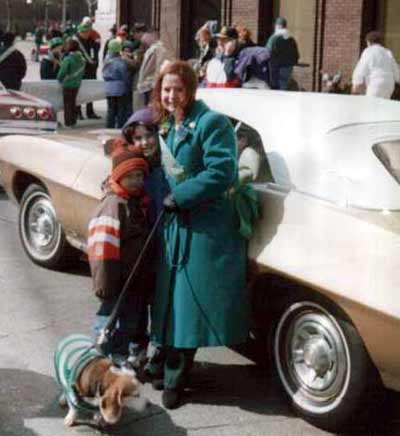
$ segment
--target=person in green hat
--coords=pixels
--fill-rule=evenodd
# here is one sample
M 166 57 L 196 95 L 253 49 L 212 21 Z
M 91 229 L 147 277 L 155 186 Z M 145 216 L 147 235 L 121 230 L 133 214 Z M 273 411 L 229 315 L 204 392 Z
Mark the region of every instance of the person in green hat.
M 62 61 L 60 69 L 57 75 L 57 79 L 61 84 L 63 89 L 64 109 L 64 114 L 65 126 L 72 127 L 76 124 L 77 120 L 76 99 L 85 71 L 86 62 L 83 56 L 79 50 L 79 44 L 73 38 L 66 41 L 66 54 Z
M 108 53 L 103 68 L 103 78 L 105 82 L 105 88 L 107 100 L 107 109 L 106 128 L 122 128 L 126 121 L 128 116 L 129 102 L 130 95 L 132 94 L 132 73 L 129 69 L 128 65 L 125 60 L 121 58 L 122 44 L 117 38 L 109 42 L 108 47 Z
M 78 42 L 80 51 L 86 62 L 84 79 L 97 79 L 97 70 L 99 63 L 99 51 L 100 47 L 98 43 L 91 38 L 92 25 L 89 23 L 81 23 L 78 27 L 78 33 L 72 38 Z M 89 102 L 86 106 L 86 114 L 88 119 L 99 119 L 102 118 L 94 112 L 93 103 Z M 83 118 L 80 110 L 79 112 L 79 118 Z
M 49 51 L 47 56 L 41 60 L 40 71 L 40 76 L 42 80 L 56 80 L 60 68 L 63 50 L 63 46 L 64 42 L 61 37 L 55 37 L 50 40 L 49 45 Z

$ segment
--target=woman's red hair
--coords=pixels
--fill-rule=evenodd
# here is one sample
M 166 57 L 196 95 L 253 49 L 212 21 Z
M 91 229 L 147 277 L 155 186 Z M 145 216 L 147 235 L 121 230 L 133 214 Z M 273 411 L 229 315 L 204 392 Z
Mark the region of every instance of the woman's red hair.
M 195 100 L 195 97 L 198 84 L 198 79 L 195 72 L 188 62 L 179 60 L 169 64 L 163 68 L 158 77 L 152 95 L 152 105 L 155 116 L 157 122 L 161 122 L 167 118 L 169 114 L 163 106 L 162 104 L 161 97 L 162 83 L 165 76 L 169 74 L 180 77 L 186 91 L 186 97 L 183 105 L 175 116 L 176 119 L 180 121 L 184 119 L 188 114 Z

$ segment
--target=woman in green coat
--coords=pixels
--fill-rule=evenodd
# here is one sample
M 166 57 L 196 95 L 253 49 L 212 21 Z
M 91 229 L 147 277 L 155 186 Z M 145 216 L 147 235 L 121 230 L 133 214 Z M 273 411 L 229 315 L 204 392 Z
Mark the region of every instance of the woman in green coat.
M 155 342 L 167 348 L 167 355 L 164 371 L 163 404 L 168 408 L 176 407 L 179 403 L 185 377 L 193 361 L 195 351 L 199 347 L 222 346 L 242 343 L 247 339 L 249 320 L 249 309 L 245 284 L 246 241 L 239 233 L 239 222 L 229 191 L 238 178 L 236 139 L 232 125 L 226 117 L 210 110 L 202 101 L 195 101 L 197 79 L 194 71 L 186 62 L 177 61 L 164 68 L 155 86 L 153 101 L 154 109 L 161 122 L 166 120 L 166 141 L 162 153 L 170 194 L 163 202 L 167 213 L 164 225 L 161 263 L 158 273 L 158 281 L 153 310 L 152 325 L 152 335 Z

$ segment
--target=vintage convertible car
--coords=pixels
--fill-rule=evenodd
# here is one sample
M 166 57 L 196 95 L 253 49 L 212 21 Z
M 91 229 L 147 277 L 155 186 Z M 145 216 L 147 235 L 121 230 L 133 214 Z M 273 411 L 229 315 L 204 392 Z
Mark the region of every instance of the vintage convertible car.
M 352 418 L 381 383 L 388 388 L 400 390 L 400 107 L 397 102 L 358 96 L 251 90 L 213 90 L 199 90 L 199 95 L 213 108 L 229 116 L 235 124 L 246 125 L 261 141 L 271 172 L 269 180 L 255 186 L 259 193 L 263 212 L 249 245 L 249 254 L 253 267 L 252 293 L 256 336 L 264 339 L 269 346 L 280 381 L 294 408 L 303 416 L 318 426 L 332 430 L 339 429 Z M 19 230 L 23 247 L 30 258 L 39 265 L 56 268 L 70 253 L 70 246 L 85 251 L 88 219 L 101 195 L 100 185 L 110 169 L 110 159 L 104 155 L 102 144 L 110 131 L 96 134 L 37 136 L 13 135 L 0 139 L 0 169 L 6 192 L 20 205 Z
M 41 134 L 47 132 L 54 132 L 57 127 L 56 113 L 51 104 L 48 102 L 23 92 L 5 89 L 0 81 L 0 135 L 11 134 Z

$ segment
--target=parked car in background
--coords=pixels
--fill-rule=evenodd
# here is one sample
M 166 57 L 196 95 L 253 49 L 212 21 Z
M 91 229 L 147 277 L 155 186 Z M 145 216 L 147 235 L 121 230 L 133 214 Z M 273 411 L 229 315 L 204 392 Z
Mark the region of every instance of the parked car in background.
M 255 319 L 255 329 L 268 345 L 282 386 L 295 410 L 302 416 L 320 427 L 334 431 L 341 429 L 350 420 L 354 420 L 380 385 L 400 391 L 400 105 L 396 102 L 359 96 L 234 89 L 200 90 L 199 95 L 210 107 L 229 116 L 235 126 L 246 126 L 254 141 L 262 145 L 271 172 L 268 180 L 255 186 L 259 194 L 263 215 L 249 244 L 249 257 L 253 264 L 252 297 Z M 71 246 L 85 252 L 88 221 L 101 196 L 100 185 L 110 171 L 110 158 L 103 153 L 104 134 L 79 136 L 55 134 L 35 136 L 16 135 L 0 138 L 0 170 L 7 193 L 19 206 L 19 230 L 22 244 L 28 256 L 37 264 L 48 267 L 59 267 L 71 254 Z
M 6 90 L 0 81 L 0 135 L 13 134 L 41 134 L 55 131 L 57 127 L 56 113 L 50 103 L 22 92 L 11 90 Z

